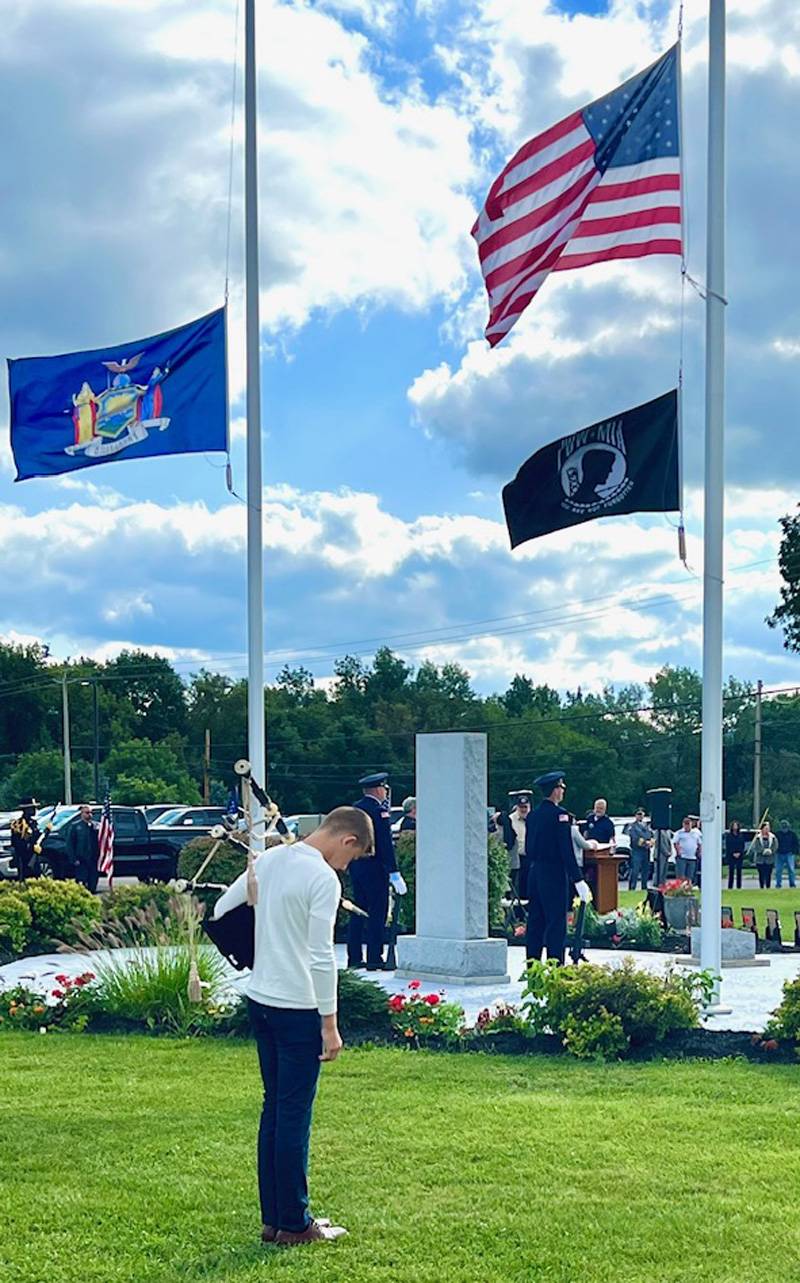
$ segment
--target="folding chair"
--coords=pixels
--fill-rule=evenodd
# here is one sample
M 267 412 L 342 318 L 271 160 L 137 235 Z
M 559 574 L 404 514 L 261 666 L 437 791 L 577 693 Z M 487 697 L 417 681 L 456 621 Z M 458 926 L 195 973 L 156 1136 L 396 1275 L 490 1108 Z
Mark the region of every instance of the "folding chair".
M 773 909 L 766 909 L 766 923 L 765 938 L 779 945 L 782 944 L 781 927 L 779 915 L 778 911 Z
M 742 907 L 741 913 L 742 915 L 742 929 L 751 931 L 758 939 L 756 914 L 754 909 Z
M 733 927 L 734 923 L 734 912 L 732 906 L 721 905 L 721 919 L 722 927 Z

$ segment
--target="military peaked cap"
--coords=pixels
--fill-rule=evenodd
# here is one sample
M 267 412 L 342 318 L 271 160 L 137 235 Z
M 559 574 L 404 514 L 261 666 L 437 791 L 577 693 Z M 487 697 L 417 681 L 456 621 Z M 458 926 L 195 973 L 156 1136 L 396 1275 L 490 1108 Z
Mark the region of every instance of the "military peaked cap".
M 548 795 L 558 786 L 566 787 L 565 776 L 565 771 L 556 769 L 546 773 L 535 779 L 534 784 L 543 791 L 544 795 Z
M 367 775 L 359 779 L 358 783 L 363 788 L 368 788 L 377 787 L 388 783 L 389 776 L 388 772 L 384 771 Z

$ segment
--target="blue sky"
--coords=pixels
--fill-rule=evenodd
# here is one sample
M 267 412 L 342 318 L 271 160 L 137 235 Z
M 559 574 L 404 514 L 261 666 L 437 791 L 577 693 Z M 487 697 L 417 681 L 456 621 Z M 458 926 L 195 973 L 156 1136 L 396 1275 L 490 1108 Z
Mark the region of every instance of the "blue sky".
M 657 0 L 548 4 L 543 0 L 259 0 L 263 396 L 268 673 L 302 658 L 322 680 L 330 675 L 334 643 L 364 652 L 393 637 L 412 661 L 459 659 L 482 690 L 501 689 L 522 669 L 562 689 L 642 679 L 666 662 L 699 664 L 702 479 L 702 304 L 691 290 L 685 299 L 686 468 L 690 574 L 677 563 L 675 530 L 664 517 L 614 519 L 549 537 L 510 554 L 498 494 L 524 458 L 545 441 L 665 390 L 675 379 L 680 341 L 680 289 L 673 259 L 597 268 L 551 280 L 505 344 L 490 354 L 482 338 L 486 306 L 468 228 L 494 174 L 521 142 L 646 65 L 676 37 L 677 9 Z M 220 304 L 223 288 L 234 0 L 84 0 L 9 0 L 0 65 L 0 108 L 12 121 L 0 218 L 0 347 L 6 355 L 34 355 L 134 339 L 177 325 Z M 59 480 L 15 484 L 7 448 L 0 469 L 0 540 L 27 592 L 6 594 L 0 614 L 3 636 L 45 639 L 56 654 L 113 654 L 127 644 L 162 650 L 189 672 L 203 662 L 243 672 L 244 510 L 226 495 L 220 458 L 121 462 Z M 789 199 L 800 176 L 790 133 L 800 79 L 799 19 L 778 1 L 730 0 L 729 294 L 727 670 L 776 684 L 793 680 L 796 664 L 762 621 L 777 600 L 777 519 L 797 503 L 798 452 L 788 425 L 795 416 L 800 349 L 800 294 Z M 685 23 L 685 118 L 691 271 L 703 278 L 706 5 L 689 0 Z M 242 328 L 241 149 L 235 144 L 230 326 L 234 476 L 244 490 Z

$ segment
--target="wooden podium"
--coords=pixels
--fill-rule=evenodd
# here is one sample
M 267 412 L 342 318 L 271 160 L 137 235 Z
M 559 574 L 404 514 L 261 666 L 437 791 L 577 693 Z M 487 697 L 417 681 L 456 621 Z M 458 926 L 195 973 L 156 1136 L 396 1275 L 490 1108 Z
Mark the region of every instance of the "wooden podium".
M 594 907 L 598 914 L 610 913 L 618 908 L 618 867 L 626 857 L 612 853 L 610 846 L 601 846 L 594 850 L 583 850 L 584 869 L 594 875 L 591 879 L 593 883 Z

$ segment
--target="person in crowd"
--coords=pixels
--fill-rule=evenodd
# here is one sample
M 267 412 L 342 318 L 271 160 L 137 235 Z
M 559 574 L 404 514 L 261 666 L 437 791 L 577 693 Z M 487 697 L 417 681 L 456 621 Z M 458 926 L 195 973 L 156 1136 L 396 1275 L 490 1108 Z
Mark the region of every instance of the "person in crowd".
M 651 853 L 655 843 L 655 836 L 652 828 L 646 819 L 644 809 L 640 807 L 636 812 L 634 821 L 630 825 L 628 831 L 631 854 L 629 880 L 629 890 L 637 890 L 637 881 L 641 881 L 641 889 L 646 892 L 649 877 Z
M 662 884 L 667 878 L 669 861 L 674 854 L 673 833 L 670 829 L 658 830 L 655 863 L 656 861 L 655 882 L 657 886 Z
M 405 799 L 402 804 L 403 814 L 399 828 L 399 832 L 416 831 L 416 798 L 412 796 Z
M 259 893 L 255 907 L 255 940 L 254 963 L 247 986 L 248 1005 L 265 1092 L 258 1137 L 258 1176 L 263 1242 L 289 1246 L 315 1242 L 331 1242 L 347 1231 L 309 1214 L 308 1162 L 311 1122 L 321 1063 L 336 1060 L 343 1046 L 337 1023 L 337 973 L 333 934 L 341 893 L 339 874 L 356 862 L 368 865 L 378 858 L 361 859 L 373 849 L 375 835 L 371 817 L 362 807 L 339 807 L 330 812 L 319 828 L 304 840 L 265 851 L 254 864 Z M 213 917 L 218 918 L 247 902 L 247 874 L 242 874 L 214 905 Z
M 366 970 L 371 971 L 386 969 L 383 950 L 390 883 L 397 895 L 405 895 L 407 890 L 405 881 L 398 870 L 391 831 L 388 772 L 384 771 L 362 777 L 359 781 L 363 794 L 355 806 L 370 816 L 375 833 L 375 860 L 354 862 L 351 872 L 354 900 L 368 915 L 366 930 Z M 349 969 L 363 969 L 365 965 L 363 957 L 363 918 L 351 913 L 348 925 L 347 956 Z
M 591 900 L 591 892 L 575 857 L 569 813 L 561 806 L 566 787 L 563 771 L 555 770 L 542 775 L 534 782 L 544 793 L 544 799 L 529 818 L 526 835 L 531 861 L 528 889 L 529 907 L 526 940 L 526 956 L 529 961 L 541 959 L 542 948 L 546 948 L 547 957 L 563 964 L 565 956 L 567 917 L 570 887 L 574 882 L 576 894 L 584 904 Z
M 99 844 L 98 831 L 92 819 L 91 808 L 88 804 L 82 804 L 79 809 L 79 818 L 71 824 L 67 835 L 66 848 L 67 865 L 70 876 L 88 888 L 93 894 L 96 890 L 99 876 Z
M 10 824 L 10 833 L 12 853 L 12 862 L 17 872 L 17 878 L 19 882 L 39 877 L 41 872 L 39 858 L 41 847 L 41 835 L 36 817 L 37 809 L 40 805 L 34 797 L 24 797 L 18 806 L 22 813 Z
M 697 883 L 698 860 L 700 859 L 702 850 L 702 837 L 701 832 L 693 823 L 691 817 L 687 816 L 683 819 L 681 828 L 674 833 L 673 842 L 676 866 L 675 869 L 676 877 L 680 879 L 687 879 L 693 883 Z
M 783 871 L 787 871 L 790 889 L 796 886 L 795 870 L 795 863 L 799 848 L 798 836 L 791 828 L 788 819 L 781 819 L 777 836 L 777 849 L 775 865 L 776 888 L 782 888 Z
M 598 846 L 598 842 L 594 839 L 588 839 L 581 833 L 575 814 L 570 814 L 570 821 L 571 835 L 576 862 L 582 870 L 584 866 L 584 852 L 587 850 L 596 850 Z
M 521 872 L 523 861 L 527 872 L 528 862 L 525 858 L 528 818 L 531 812 L 532 796 L 529 791 L 515 790 L 508 794 L 513 803 L 507 815 L 502 816 L 502 830 L 504 843 L 506 847 L 508 859 L 509 881 L 516 895 L 522 897 L 526 892 L 526 884 L 522 881 Z
M 752 856 L 758 872 L 760 889 L 767 889 L 771 887 L 772 874 L 778 847 L 777 837 L 771 832 L 770 825 L 768 821 L 761 825 L 760 829 L 753 839 L 748 850 Z
M 613 822 L 607 813 L 607 800 L 599 797 L 594 804 L 593 810 L 588 814 L 584 828 L 584 836 L 588 839 L 594 839 L 600 846 L 613 845 L 615 840 L 615 830 Z
M 741 889 L 746 840 L 738 820 L 733 820 L 725 837 L 725 854 L 728 866 L 728 889 Z

